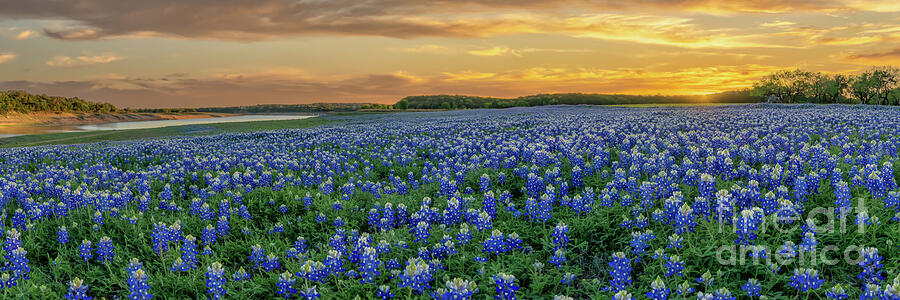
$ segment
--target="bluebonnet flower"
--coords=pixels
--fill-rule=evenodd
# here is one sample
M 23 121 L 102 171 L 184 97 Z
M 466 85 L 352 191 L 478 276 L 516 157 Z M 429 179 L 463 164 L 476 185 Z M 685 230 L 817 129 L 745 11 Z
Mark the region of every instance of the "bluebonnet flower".
M 300 292 L 300 296 L 304 299 L 309 300 L 313 300 L 317 299 L 321 297 L 321 294 L 317 291 L 317 287 L 316 286 L 312 286 L 312 287 L 307 288 L 303 291 Z
M 827 292 L 826 291 L 826 296 L 828 299 L 837 300 L 844 300 L 848 298 L 849 298 L 849 296 L 847 292 L 846 292 L 841 284 L 838 284 L 834 286 Z
M 305 253 L 307 247 L 305 238 L 301 236 L 298 236 L 293 245 L 293 248 L 295 248 L 297 252 L 301 253 Z
M 280 269 L 279 257 L 271 253 L 266 256 L 266 257 L 265 261 L 261 264 L 262 268 L 267 272 L 270 272 L 277 269 Z
M 251 278 L 251 275 L 245 271 L 244 267 L 240 267 L 233 275 L 233 280 L 235 281 L 239 281 L 246 280 Z
M 79 248 L 79 255 L 83 260 L 87 262 L 93 258 L 93 253 L 92 242 L 88 240 L 83 240 L 81 245 Z
M 725 223 L 730 224 L 733 217 L 734 211 L 735 202 L 733 196 L 728 190 L 722 189 L 716 193 L 715 197 L 716 201 L 716 214 L 717 220 L 721 223 Z
M 285 230 L 283 224 L 279 223 L 278 221 L 268 233 L 270 234 L 270 235 L 278 233 L 284 233 Z M 336 220 L 335 223 L 335 227 L 339 227 L 343 226 L 343 222 L 341 219 L 340 221 Z
M 459 244 L 468 244 L 469 242 L 472 238 L 471 232 L 469 231 L 468 226 L 466 223 L 462 223 L 460 226 L 459 232 L 456 237 Z
M 474 221 L 474 223 L 479 232 L 483 232 L 483 231 L 492 229 L 493 228 L 491 220 L 491 216 L 486 211 L 482 211 Z
M 802 292 L 810 290 L 815 290 L 819 288 L 824 281 L 819 278 L 818 270 L 804 268 L 802 269 L 795 269 L 793 275 L 790 277 L 791 281 L 788 285 Z
M 756 207 L 742 210 L 740 216 L 737 220 L 735 226 L 735 230 L 738 237 L 735 242 L 736 244 L 749 245 L 753 243 L 757 236 L 756 232 L 763 223 L 764 213 L 761 208 Z
M 482 244 L 484 253 L 495 254 L 499 254 L 507 251 L 506 243 L 503 234 L 498 230 L 496 229 L 492 231 L 491 236 L 486 239 Z
M 613 299 L 616 300 L 632 300 L 634 299 L 631 293 L 628 292 L 624 290 L 622 290 L 615 293 Z
M 793 241 L 785 241 L 780 250 L 779 253 L 780 256 L 785 259 L 793 258 L 797 256 L 797 251 L 798 247 L 795 245 Z
M 697 282 L 706 286 L 709 287 L 713 285 L 715 279 L 711 273 L 708 270 L 695 280 L 697 281 Z
M 651 290 L 646 293 L 646 297 L 650 299 L 657 300 L 666 300 L 669 295 L 671 290 L 667 288 L 665 284 L 659 276 L 651 283 Z
M 380 285 L 376 297 L 377 297 L 383 300 L 390 299 L 394 297 L 395 295 L 390 290 L 390 286 L 384 285 Z
M 754 278 L 750 278 L 742 287 L 741 289 L 746 292 L 747 296 L 750 297 L 760 297 L 761 295 L 761 285 L 758 281 L 758 280 Z
M 721 288 L 716 290 L 713 294 L 712 300 L 734 300 L 737 298 L 731 295 L 733 294 L 726 288 Z M 698 294 L 698 298 L 699 300 L 699 296 Z
M 29 253 L 25 249 L 20 246 L 9 252 L 6 254 L 9 259 L 9 263 L 3 270 L 13 271 L 13 276 L 12 280 L 17 281 L 23 279 L 30 279 L 28 273 L 31 272 L 31 267 L 28 266 L 28 257 L 25 256 Z M 6 286 L 9 287 L 10 285 L 8 280 L 3 280 L 7 282 L 3 284 Z M 14 285 L 16 284 L 12 283 Z
M 688 281 L 685 281 L 681 284 L 680 284 L 676 290 L 677 294 L 682 296 L 685 297 L 690 294 L 693 293 L 694 289 L 690 284 Z
M 206 275 L 207 279 L 206 280 L 207 292 L 213 300 L 217 300 L 222 298 L 226 293 L 225 287 L 224 286 L 226 282 L 226 278 L 224 275 L 224 269 L 221 263 L 217 262 L 213 262 L 207 269 Z
M 683 247 L 681 243 L 683 239 L 680 235 L 673 233 L 673 234 L 669 236 L 668 241 L 669 239 L 669 243 L 666 248 L 669 249 L 677 248 L 681 248 Z
M 432 279 L 431 269 L 429 264 L 421 259 L 417 258 L 413 258 L 408 260 L 407 264 L 403 272 L 399 275 L 400 279 L 399 288 L 408 287 L 413 290 L 416 294 L 420 294 L 430 287 L 430 283 Z
M 137 258 L 132 258 L 127 269 L 129 276 L 126 281 L 129 286 L 130 293 L 128 295 L 129 299 L 146 300 L 151 300 L 154 296 L 149 293 L 150 287 L 148 280 L 148 275 L 142 269 L 142 265 Z
M 882 258 L 878 253 L 878 249 L 874 247 L 867 247 L 860 250 L 864 260 L 859 262 L 859 266 L 862 268 L 862 272 L 856 277 L 867 283 L 879 284 L 883 278 L 881 274 L 882 262 L 881 264 Z
M 562 268 L 562 263 L 563 265 L 566 261 L 566 257 L 565 257 L 563 249 L 559 248 L 554 251 L 554 254 L 550 257 L 549 262 L 555 265 L 559 268 Z
M 886 284 L 883 289 L 883 294 L 881 299 L 900 299 L 900 277 L 894 279 L 893 284 Z
M 665 266 L 667 269 L 665 276 L 668 277 L 675 276 L 673 275 L 683 276 L 684 264 L 679 255 L 670 255 L 667 260 Z
M 60 244 L 66 244 L 69 240 L 69 234 L 67 229 L 64 225 L 58 228 L 57 234 L 58 238 L 57 239 Z
M 814 251 L 816 246 L 818 243 L 816 239 L 815 233 L 811 232 L 806 232 L 803 236 L 802 242 L 799 246 L 799 250 L 802 252 L 810 252 Z
M 490 218 L 495 218 L 497 214 L 496 209 L 496 204 L 497 200 L 495 198 L 493 191 L 488 191 L 484 194 L 484 198 L 482 202 L 482 209 L 486 212 L 492 217 Z
M 561 222 L 555 226 L 553 234 L 553 240 L 554 248 L 557 249 L 565 248 L 569 241 L 567 234 L 569 229 L 567 225 Z
M 512 300 L 517 299 L 515 294 L 519 290 L 519 286 L 515 282 L 516 278 L 512 274 L 500 273 L 492 277 L 496 286 L 495 290 L 497 294 L 494 298 L 498 300 Z
M 612 260 L 609 262 L 609 266 L 613 269 L 609 271 L 611 278 L 609 283 L 613 291 L 624 291 L 632 282 L 631 274 L 632 268 L 630 264 L 631 260 L 625 256 L 625 253 L 621 252 L 617 252 L 612 255 Z
M 883 292 L 882 294 L 881 288 L 878 284 L 874 284 L 868 283 L 870 284 L 865 284 L 864 289 L 861 294 L 859 300 L 880 300 L 884 298 L 882 298 Z
M 849 214 L 852 209 L 851 206 L 851 196 L 849 188 L 846 182 L 841 181 L 836 184 L 834 191 L 835 197 L 834 205 L 835 203 L 835 212 L 839 219 L 841 219 L 848 214 Z
M 863 210 L 858 213 L 855 222 L 856 225 L 863 225 L 869 226 L 875 224 L 880 224 L 879 218 L 876 216 L 870 216 L 868 212 L 869 211 Z
M 342 254 L 338 251 L 331 249 L 333 250 L 329 250 L 328 254 L 324 261 L 324 264 L 326 268 L 328 273 L 337 276 L 344 272 L 343 261 L 341 258 Z
M 180 259 L 176 259 L 176 263 L 172 268 L 173 271 L 186 271 L 190 270 L 195 269 L 198 262 L 197 255 L 197 249 L 196 238 L 188 234 L 183 240 L 182 251 L 182 255 Z
M 482 174 L 479 180 L 479 187 L 482 192 L 487 192 L 490 188 L 491 183 L 490 178 L 487 174 Z
M 415 227 L 413 229 L 413 233 L 415 237 L 415 242 L 426 242 L 430 235 L 429 231 L 430 229 L 430 224 L 424 221 L 419 221 Z
M 668 259 L 668 255 L 665 253 L 665 249 L 661 248 L 657 249 L 656 249 L 651 257 L 653 259 L 659 259 L 661 258 Z
M 216 227 L 216 232 L 219 238 L 222 238 L 228 235 L 229 235 L 230 228 L 228 218 L 225 216 L 220 216 L 217 222 Z
M 280 295 L 286 299 L 291 298 L 293 294 L 297 292 L 293 286 L 297 280 L 293 278 L 293 274 L 289 272 L 284 272 L 279 276 L 279 280 L 276 284 L 278 288 L 277 295 Z
M 251 253 L 249 257 L 250 261 L 253 262 L 253 267 L 254 269 L 260 267 L 260 265 L 265 259 L 264 251 L 259 244 L 258 244 L 251 246 Z
M 514 233 L 509 234 L 506 239 L 507 245 L 509 250 L 520 249 L 522 248 L 521 243 L 522 245 L 522 240 L 516 232 L 512 232 Z
M 697 221 L 694 220 L 694 209 L 693 209 L 685 203 L 678 209 L 678 213 L 675 217 L 675 234 L 683 234 L 687 232 L 694 232 L 694 227 L 697 227 Z
M 68 292 L 65 296 L 66 299 L 75 300 L 87 300 L 93 298 L 89 296 L 87 294 L 88 285 L 84 284 L 83 280 L 82 280 L 77 277 L 69 282 L 69 287 Z
M 151 236 L 154 250 L 160 256 L 163 252 L 167 252 L 168 250 L 169 235 L 168 228 L 165 223 L 159 222 L 154 225 L 154 228 Z
M 637 255 L 635 259 L 636 261 L 640 261 L 640 256 L 644 254 L 646 250 L 649 246 L 648 242 L 656 238 L 652 230 L 648 229 L 643 232 L 632 232 L 632 239 L 630 243 L 632 249 L 632 253 Z
M 210 224 L 205 227 L 202 233 L 201 238 L 203 240 L 203 244 L 206 245 L 210 245 L 216 242 L 217 237 L 216 234 L 215 228 Z
M 378 269 L 381 264 L 375 249 L 370 247 L 366 247 L 363 251 L 361 258 L 359 270 L 361 274 L 361 278 L 360 282 L 365 284 L 373 281 L 375 276 L 381 275 Z
M 105 236 L 99 240 L 96 247 L 97 253 L 97 259 L 103 262 L 112 262 L 113 258 L 115 254 L 114 251 L 114 247 L 111 240 L 108 236 Z
M 563 276 L 561 280 L 561 283 L 566 284 L 570 286 L 575 282 L 576 277 L 575 275 L 568 272 L 566 272 Z
M 451 281 L 447 281 L 445 285 L 446 288 L 441 288 L 436 291 L 434 296 L 435 299 L 446 300 L 457 300 L 472 299 L 474 293 L 478 291 L 477 284 L 472 281 L 464 280 L 460 278 L 455 278 Z

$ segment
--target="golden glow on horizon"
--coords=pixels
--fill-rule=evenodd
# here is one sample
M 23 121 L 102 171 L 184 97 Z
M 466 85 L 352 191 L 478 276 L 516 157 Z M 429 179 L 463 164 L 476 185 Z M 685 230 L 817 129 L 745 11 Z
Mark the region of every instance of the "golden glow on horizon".
M 860 72 L 871 65 L 900 64 L 900 2 L 859 0 L 738 0 L 725 2 L 708 0 L 620 2 L 614 1 L 542 0 L 518 2 L 445 1 L 429 3 L 406 0 L 361 4 L 357 1 L 302 2 L 274 0 L 233 5 L 184 0 L 175 6 L 149 0 L 137 0 L 111 8 L 100 0 L 85 0 L 75 3 L 46 0 L 12 0 L 9 10 L 0 13 L 0 89 L 24 89 L 40 93 L 82 97 L 128 107 L 242 105 L 261 103 L 366 102 L 390 103 L 409 94 L 464 94 L 506 97 L 555 92 L 658 94 L 706 94 L 750 87 L 757 78 L 781 69 L 800 68 L 825 72 Z

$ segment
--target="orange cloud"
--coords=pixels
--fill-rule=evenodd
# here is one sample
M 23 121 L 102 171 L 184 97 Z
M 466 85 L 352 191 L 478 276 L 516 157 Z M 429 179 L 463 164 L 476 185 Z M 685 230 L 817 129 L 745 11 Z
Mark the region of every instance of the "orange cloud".
M 17 54 L 10 52 L 6 52 L 4 53 L 0 53 L 0 64 L 8 62 L 14 60 L 17 56 Z
M 842 59 L 863 64 L 869 64 L 882 65 L 888 63 L 900 63 L 900 47 L 887 51 L 883 52 L 869 53 L 861 53 L 845 55 Z
M 103 54 L 105 55 L 87 56 L 79 56 L 75 57 L 63 56 L 55 56 L 46 62 L 46 65 L 53 67 L 68 67 L 81 66 L 95 64 L 104 64 L 113 62 L 121 59 L 122 58 L 111 54 Z
M 24 30 L 17 34 L 14 38 L 16 40 L 23 40 L 27 39 L 36 35 L 36 33 L 30 30 Z
M 572 17 L 572 11 L 578 11 L 588 16 L 617 11 L 624 15 L 664 13 L 685 10 L 702 14 L 815 13 L 836 13 L 861 11 L 882 12 L 900 12 L 900 4 L 893 0 L 742 0 L 725 1 L 703 0 L 594 1 L 570 0 L 486 1 L 465 0 L 455 1 L 431 1 L 403 0 L 364 2 L 353 0 L 307 1 L 282 0 L 241 1 L 171 1 L 137 0 L 110 6 L 107 0 L 57 1 L 53 0 L 7 0 L 0 16 L 12 19 L 45 19 L 69 21 L 70 27 L 45 29 L 45 35 L 53 38 L 79 40 L 112 37 L 168 37 L 237 40 L 257 40 L 302 35 L 364 35 L 408 38 L 429 36 L 450 37 L 467 37 L 509 33 L 549 32 L 561 26 L 544 26 L 549 22 Z

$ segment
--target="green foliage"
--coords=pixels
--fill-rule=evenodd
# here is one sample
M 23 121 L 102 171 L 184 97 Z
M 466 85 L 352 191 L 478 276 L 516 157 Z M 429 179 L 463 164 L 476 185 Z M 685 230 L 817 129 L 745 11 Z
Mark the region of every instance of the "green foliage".
M 408 109 L 409 104 L 408 101 L 404 100 L 402 100 L 398 102 L 394 105 L 395 110 L 396 109 L 404 110 Z
M 839 74 L 831 75 L 818 72 L 805 71 L 800 69 L 780 71 L 764 77 L 755 83 L 752 91 L 753 95 L 763 97 L 776 96 L 779 102 L 798 103 L 808 102 L 813 103 L 852 103 L 886 105 L 900 105 L 900 69 L 888 66 L 873 67 L 862 73 L 854 75 Z
M 406 101 L 409 108 L 418 109 L 458 109 L 522 107 L 564 104 L 573 105 L 587 104 L 592 105 L 652 104 L 698 103 L 740 103 L 759 102 L 761 98 L 750 94 L 750 90 L 737 90 L 710 95 L 688 96 L 637 95 L 601 94 L 568 93 L 564 94 L 543 94 L 526 96 L 514 98 L 503 98 L 457 95 L 435 95 L 409 96 L 402 99 L 397 105 Z
M 310 104 L 294 104 L 290 105 L 282 104 L 263 104 L 251 106 L 223 107 L 216 107 L 198 108 L 194 111 L 201 112 L 226 113 L 246 114 L 259 113 L 285 113 L 308 112 L 348 111 L 353 111 L 372 107 L 366 107 L 374 104 L 358 103 L 314 103 Z
M 7 91 L 0 91 L 0 114 L 5 114 L 11 112 L 27 113 L 40 112 L 63 112 L 86 113 L 105 113 L 116 112 L 117 108 L 111 104 L 85 101 L 76 97 L 71 98 L 63 97 L 31 94 L 20 90 L 9 90 Z

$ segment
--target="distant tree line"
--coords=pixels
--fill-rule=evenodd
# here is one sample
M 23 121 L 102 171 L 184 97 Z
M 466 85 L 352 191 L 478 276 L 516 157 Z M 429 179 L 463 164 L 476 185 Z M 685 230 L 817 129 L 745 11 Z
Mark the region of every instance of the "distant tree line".
M 126 108 L 123 110 L 127 112 L 142 113 L 188 113 L 197 112 L 197 108 L 142 108 L 136 109 L 130 108 Z
M 581 93 L 543 94 L 509 98 L 486 97 L 459 95 L 430 95 L 405 97 L 394 105 L 394 109 L 460 109 L 483 108 L 500 108 L 551 105 L 563 104 L 574 105 L 584 104 L 597 105 L 638 104 L 663 104 L 686 103 L 747 103 L 758 102 L 763 99 L 756 95 L 752 95 L 749 90 L 738 90 L 709 95 L 684 95 L 676 96 L 652 95 L 591 94 Z
M 242 114 L 241 113 L 251 114 L 254 113 L 285 113 L 308 112 L 349 111 L 355 111 L 361 109 L 370 104 L 362 103 L 313 103 L 311 104 L 294 104 L 290 105 L 284 104 L 265 104 L 249 106 L 223 107 L 216 107 L 198 108 L 194 111 L 201 112 L 230 113 Z
M 766 76 L 754 84 L 752 91 L 753 95 L 771 99 L 778 102 L 795 103 L 837 103 L 887 105 L 900 105 L 900 69 L 890 66 L 878 66 L 869 69 L 859 74 L 828 74 L 797 69 L 780 71 Z
M 0 91 L 0 114 L 5 114 L 11 112 L 27 113 L 40 112 L 61 112 L 84 113 L 107 113 L 116 112 L 117 108 L 111 104 L 85 101 L 76 97 L 69 98 L 65 97 L 32 94 L 19 90 L 8 90 L 6 91 Z

